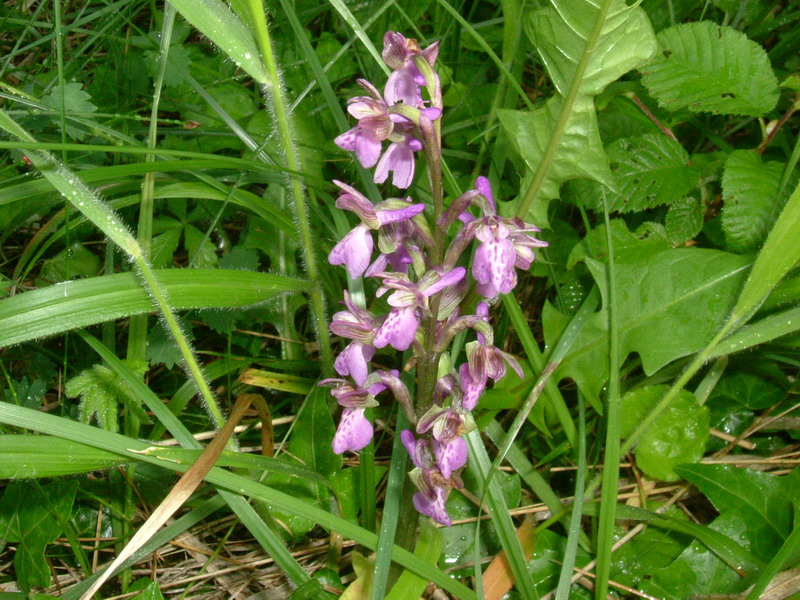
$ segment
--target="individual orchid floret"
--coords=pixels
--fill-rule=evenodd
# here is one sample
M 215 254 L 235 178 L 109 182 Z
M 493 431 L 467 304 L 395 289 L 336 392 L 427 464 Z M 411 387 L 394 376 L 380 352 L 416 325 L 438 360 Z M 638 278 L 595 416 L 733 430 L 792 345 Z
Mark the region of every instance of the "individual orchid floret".
M 415 158 L 414 153 L 422 150 L 423 146 L 422 142 L 411 134 L 405 134 L 401 140 L 391 143 L 378 162 L 374 175 L 374 183 L 382 183 L 386 181 L 390 172 L 393 173 L 392 184 L 401 189 L 407 189 L 413 181 L 415 169 Z
M 511 355 L 492 345 L 484 344 L 476 341 L 466 344 L 466 350 L 470 375 L 475 382 L 486 382 L 488 378 L 497 381 L 505 376 L 507 363 L 523 379 L 524 374 L 519 362 Z
M 466 463 L 468 454 L 466 441 L 461 437 L 465 427 L 464 414 L 453 410 L 434 407 L 420 419 L 417 425 L 417 433 L 424 434 L 431 430 L 433 440 L 432 445 L 437 464 L 443 477 L 449 478 L 453 472 L 463 467 Z
M 422 311 L 428 314 L 428 298 L 450 286 L 457 284 L 465 276 L 465 268 L 459 267 L 442 274 L 431 270 L 416 284 L 410 281 L 406 275 L 399 273 L 381 273 L 376 275 L 384 278 L 383 285 L 376 291 L 379 297 L 391 289 L 395 291 L 386 299 L 392 309 L 386 319 L 377 332 L 373 343 L 378 349 L 390 345 L 397 350 L 403 351 L 408 349 L 414 340 L 420 321 Z
M 369 373 L 369 363 L 376 351 L 375 347 L 355 341 L 352 341 L 337 357 L 334 363 L 334 367 L 339 375 L 352 377 L 355 382 L 359 385 L 363 385 Z
M 382 384 L 377 383 L 365 388 L 343 379 L 330 378 L 321 381 L 319 385 L 332 386 L 331 393 L 344 408 L 336 433 L 332 441 L 332 446 L 335 453 L 340 454 L 348 450 L 356 452 L 368 445 L 373 435 L 373 427 L 364 414 L 366 408 L 378 406 L 373 396 L 386 388 Z
M 415 57 L 423 57 L 431 69 L 435 64 L 438 53 L 438 41 L 424 50 L 420 48 L 416 40 L 408 38 L 397 32 L 389 31 L 384 35 L 384 44 L 382 55 L 384 61 L 393 71 L 388 80 L 384 91 L 387 101 L 391 104 L 402 102 L 411 106 L 421 106 L 422 100 L 419 87 L 426 85 L 426 80 L 415 61 Z
M 338 208 L 355 212 L 362 222 L 347 234 L 329 253 L 328 260 L 332 265 L 345 265 L 352 279 L 358 277 L 365 272 L 370 263 L 374 245 L 370 230 L 378 230 L 381 226 L 413 218 L 424 210 L 425 204 L 412 204 L 409 200 L 391 199 L 380 202 L 374 205 L 362 194 L 350 186 L 338 181 L 333 182 L 342 190 L 336 202 Z
M 364 168 L 371 168 L 376 164 L 381 153 L 383 140 L 388 140 L 394 128 L 394 120 L 405 120 L 404 118 L 390 115 L 387 104 L 377 89 L 365 80 L 359 78 L 358 83 L 369 92 L 370 96 L 359 96 L 352 98 L 348 101 L 348 112 L 358 120 L 358 124 L 353 128 L 337 137 L 334 141 L 341 149 L 355 152 L 357 158 Z
M 536 226 L 524 223 L 521 219 L 500 217 L 496 212 L 496 208 L 489 181 L 484 177 L 478 177 L 476 181 L 476 190 L 479 194 L 470 199 L 471 203 L 478 204 L 485 215 L 481 218 L 475 218 L 464 210 L 459 217 L 467 225 L 454 243 L 459 253 L 471 239 L 476 238 L 481 242 L 475 254 L 471 273 L 476 280 L 478 293 L 491 300 L 500 294 L 507 294 L 516 286 L 517 280 L 516 268 L 529 269 L 534 257 L 533 248 L 544 247 L 547 243 L 535 238 L 530 234 L 540 231 Z M 453 260 L 452 252 L 449 252 L 448 260 Z
M 426 439 L 417 440 L 410 430 L 403 430 L 401 434 L 401 439 L 416 468 L 409 475 L 419 491 L 414 494 L 413 503 L 418 512 L 430 517 L 435 521 L 445 526 L 449 526 L 453 523 L 446 509 L 446 500 L 450 487 L 449 483 L 437 469 L 432 452 L 430 442 Z
M 374 339 L 375 333 L 380 325 L 380 320 L 367 310 L 360 307 L 353 303 L 347 290 L 344 290 L 344 303 L 347 310 L 339 311 L 334 314 L 330 327 L 331 332 L 335 335 L 366 344 L 371 345 Z

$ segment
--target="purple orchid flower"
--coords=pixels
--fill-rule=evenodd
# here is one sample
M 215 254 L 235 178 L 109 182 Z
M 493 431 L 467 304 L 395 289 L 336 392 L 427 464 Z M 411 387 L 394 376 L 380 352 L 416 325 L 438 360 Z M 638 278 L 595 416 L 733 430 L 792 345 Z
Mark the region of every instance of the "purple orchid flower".
M 355 152 L 357 158 L 364 168 L 371 168 L 376 164 L 381 153 L 382 142 L 389 138 L 394 128 L 394 120 L 406 121 L 398 115 L 390 115 L 387 104 L 377 89 L 364 79 L 358 79 L 358 83 L 369 92 L 370 96 L 358 96 L 348 100 L 348 112 L 358 120 L 358 124 L 353 128 L 337 137 L 334 141 L 341 149 Z
M 348 450 L 355 452 L 364 448 L 371 441 L 373 434 L 373 427 L 364 415 L 365 408 L 378 405 L 373 396 L 386 388 L 380 383 L 374 384 L 367 389 L 343 379 L 330 378 L 320 381 L 318 385 L 332 386 L 331 393 L 344 408 L 337 430 L 332 441 L 332 446 L 335 453 L 340 454 Z
M 442 274 L 430 270 L 417 284 L 412 283 L 405 274 L 384 272 L 376 275 L 384 278 L 383 284 L 375 294 L 380 297 L 390 289 L 396 290 L 386 299 L 392 309 L 386 319 L 377 332 L 373 343 L 378 349 L 390 345 L 397 350 L 404 351 L 411 346 L 420 323 L 420 315 L 418 309 L 428 311 L 428 298 L 446 288 L 459 282 L 464 276 L 466 271 L 462 266 Z
M 370 229 L 376 230 L 385 225 L 410 219 L 423 211 L 425 207 L 423 203 L 411 204 L 410 200 L 394 199 L 386 200 L 374 205 L 362 194 L 350 186 L 338 181 L 333 182 L 342 190 L 335 204 L 339 208 L 355 212 L 362 222 L 347 234 L 329 253 L 328 260 L 332 265 L 345 265 L 352 279 L 361 276 L 369 266 L 373 249 L 373 241 Z
M 413 503 L 418 512 L 430 517 L 442 525 L 449 526 L 453 523 L 446 509 L 446 500 L 450 485 L 436 467 L 429 440 L 423 439 L 417 440 L 410 430 L 403 430 L 401 434 L 401 439 L 416 468 L 410 475 L 415 484 L 420 491 L 416 492 L 413 497 Z
M 388 80 L 384 91 L 388 102 L 392 104 L 399 102 L 421 108 L 422 102 L 420 87 L 426 84 L 425 79 L 414 61 L 414 56 L 422 56 L 432 68 L 438 55 L 438 41 L 422 51 L 416 40 L 408 38 L 397 32 L 389 31 L 384 35 L 384 45 L 382 55 L 384 61 L 393 71 Z
M 449 478 L 453 472 L 461 468 L 466 464 L 468 452 L 466 442 L 461 436 L 464 429 L 464 414 L 448 409 L 433 409 L 420 419 L 416 430 L 420 435 L 432 430 L 433 441 L 432 445 L 437 464 L 443 477 Z
M 464 240 L 477 238 L 481 243 L 476 251 L 471 272 L 476 281 L 478 293 L 490 300 L 501 294 L 509 293 L 517 284 L 516 268 L 529 269 L 534 257 L 533 248 L 544 247 L 549 244 L 535 238 L 531 234 L 540 231 L 536 226 L 528 224 L 517 218 L 498 217 L 489 179 L 480 176 L 476 180 L 476 189 L 485 201 L 480 203 L 484 216 L 477 219 L 464 210 L 458 217 L 468 225 L 463 232 Z
M 338 355 L 334 363 L 335 370 L 342 376 L 351 376 L 358 385 L 363 385 L 369 373 L 369 362 L 373 357 L 376 351 L 375 347 L 355 341 L 353 341 Z
M 381 322 L 367 310 L 359 307 L 353 303 L 347 290 L 344 290 L 344 302 L 346 310 L 335 313 L 332 321 L 330 327 L 331 332 L 338 336 L 366 344 L 371 345 L 378 327 Z
M 415 160 L 414 153 L 422 150 L 423 146 L 422 142 L 409 134 L 405 134 L 401 141 L 391 143 L 378 162 L 374 175 L 374 183 L 382 183 L 386 181 L 389 173 L 393 172 L 392 184 L 401 189 L 409 188 L 413 180 L 415 169 Z

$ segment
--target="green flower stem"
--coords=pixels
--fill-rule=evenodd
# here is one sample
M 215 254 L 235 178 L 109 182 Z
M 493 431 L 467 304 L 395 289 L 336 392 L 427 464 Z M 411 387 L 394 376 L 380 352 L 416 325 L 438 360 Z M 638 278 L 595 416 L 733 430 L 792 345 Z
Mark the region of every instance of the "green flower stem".
M 303 250 L 305 266 L 309 278 L 314 285 L 309 291 L 309 295 L 315 328 L 317 333 L 323 373 L 328 377 L 333 371 L 333 355 L 327 320 L 325 303 L 315 249 L 317 245 L 313 238 L 306 200 L 301 180 L 295 173 L 301 172 L 301 165 L 293 140 L 292 127 L 268 28 L 266 21 L 263 0 L 246 0 L 250 10 L 257 41 L 268 75 L 266 89 L 271 99 L 281 147 L 287 167 L 291 173 L 289 181 L 300 241 Z

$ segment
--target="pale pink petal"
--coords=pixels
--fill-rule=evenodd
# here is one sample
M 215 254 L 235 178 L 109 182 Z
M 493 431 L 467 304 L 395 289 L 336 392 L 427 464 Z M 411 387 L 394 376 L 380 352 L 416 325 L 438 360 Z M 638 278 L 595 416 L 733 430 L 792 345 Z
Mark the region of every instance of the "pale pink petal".
M 445 489 L 438 487 L 434 489 L 435 498 L 433 500 L 429 499 L 420 492 L 415 493 L 413 497 L 413 503 L 418 512 L 430 517 L 435 521 L 443 525 L 448 526 L 452 525 L 451 519 L 446 510 L 446 504 Z
M 369 265 L 373 248 L 373 241 L 369 228 L 361 223 L 348 233 L 330 252 L 328 258 L 330 265 L 345 265 L 351 278 L 356 278 L 363 274 Z
M 465 465 L 467 461 L 468 453 L 466 441 L 461 436 L 453 439 L 442 441 L 438 441 L 434 440 L 433 445 L 434 452 L 438 465 L 443 477 L 449 478 L 452 472 L 456 471 Z
M 333 439 L 332 446 L 335 453 L 340 454 L 348 450 L 355 452 L 360 450 L 367 446 L 371 440 L 373 435 L 373 427 L 364 415 L 364 408 L 346 408 L 343 412 L 338 427 Z
M 394 349 L 402 351 L 407 350 L 411 345 L 415 337 L 419 325 L 419 321 L 416 315 L 416 309 L 413 305 L 408 307 L 395 308 L 391 311 L 384 322 L 379 329 L 376 335 L 373 343 L 375 347 L 382 348 L 390 344 Z

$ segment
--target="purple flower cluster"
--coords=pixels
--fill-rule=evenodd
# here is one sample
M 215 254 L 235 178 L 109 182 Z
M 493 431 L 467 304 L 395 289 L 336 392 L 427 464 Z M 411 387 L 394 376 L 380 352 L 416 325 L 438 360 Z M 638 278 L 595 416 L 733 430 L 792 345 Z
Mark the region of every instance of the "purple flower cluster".
M 523 376 L 516 359 L 494 346 L 493 331 L 489 322 L 489 305 L 517 285 L 517 269 L 528 270 L 534 258 L 534 249 L 547 245 L 531 235 L 540 230 L 515 218 L 499 217 L 488 179 L 479 176 L 473 189 L 457 197 L 444 211 L 441 193 L 441 142 L 435 122 L 442 117 L 441 87 L 434 70 L 438 51 L 437 43 L 421 50 L 416 41 L 390 31 L 384 38 L 383 58 L 392 71 L 382 93 L 368 81 L 357 81 L 369 94 L 349 99 L 348 111 L 359 123 L 334 141 L 343 149 L 354 153 L 364 168 L 375 167 L 374 182 L 383 183 L 393 173 L 392 183 L 398 188 L 407 189 L 413 181 L 417 151 L 425 155 L 433 196 L 433 214 L 426 215 L 426 205 L 407 198 L 392 198 L 374 203 L 350 186 L 335 180 L 341 191 L 335 206 L 355 213 L 360 222 L 330 251 L 329 263 L 344 266 L 351 278 L 372 277 L 380 281 L 375 295 L 386 299 L 388 314 L 376 314 L 356 304 L 345 290 L 344 309 L 334 315 L 330 331 L 349 342 L 333 365 L 341 377 L 323 380 L 344 410 L 332 443 L 335 452 L 359 451 L 371 441 L 374 430 L 364 411 L 378 404 L 375 396 L 387 390 L 400 405 L 414 429 L 401 431 L 401 438 L 415 466 L 409 476 L 418 490 L 413 497 L 416 509 L 444 526 L 451 523 L 445 504 L 451 489 L 464 487 L 459 475 L 467 461 L 467 445 L 463 435 L 474 426 L 470 414 L 488 383 L 503 378 L 509 366 Z M 378 349 L 412 350 L 419 378 L 414 399 L 397 371 L 371 370 L 371 362 Z M 471 328 L 476 338 L 466 344 L 466 361 L 454 370 L 443 357 L 455 335 Z M 461 305 L 472 282 L 483 299 L 472 314 L 463 314 Z M 462 265 L 473 242 L 477 243 L 471 270 Z M 449 227 L 459 221 L 461 230 L 447 242 Z M 430 384 L 426 390 L 421 373 L 426 368 Z M 378 256 L 374 258 L 376 232 Z

